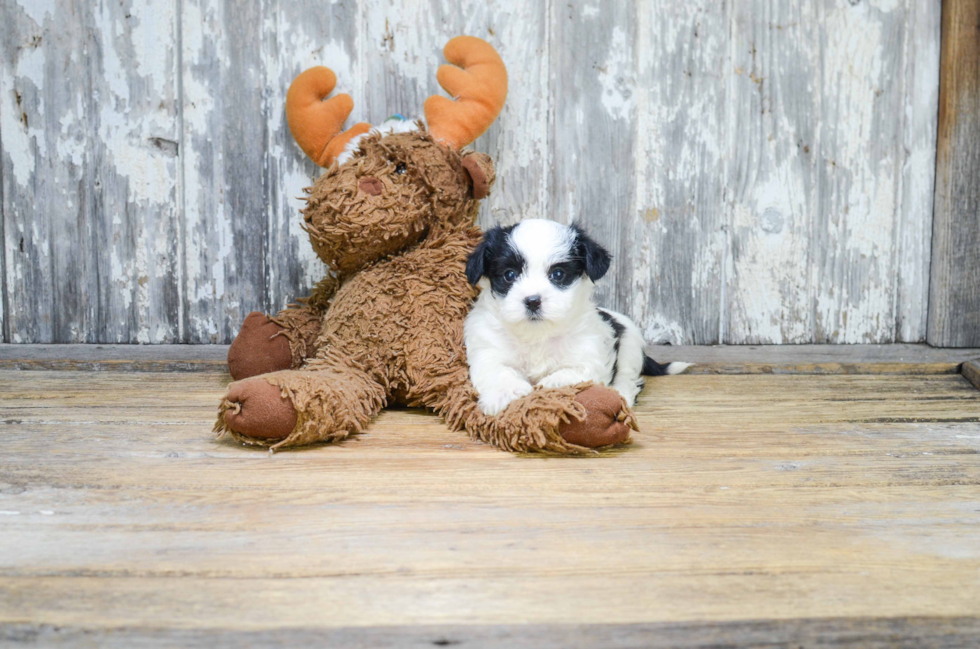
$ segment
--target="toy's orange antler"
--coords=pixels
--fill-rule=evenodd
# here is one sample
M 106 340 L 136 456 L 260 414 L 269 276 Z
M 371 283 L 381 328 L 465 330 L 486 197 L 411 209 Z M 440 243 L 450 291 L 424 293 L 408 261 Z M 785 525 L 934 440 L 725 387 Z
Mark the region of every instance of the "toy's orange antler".
M 459 36 L 450 40 L 444 48 L 444 56 L 451 65 L 441 65 L 436 75 L 439 83 L 455 100 L 433 94 L 425 101 L 424 108 L 430 132 L 437 139 L 454 148 L 460 148 L 472 142 L 489 128 L 501 111 L 507 92 L 508 82 L 506 69 L 499 55 L 490 44 L 479 38 L 468 36 Z
M 372 127 L 368 124 L 359 123 L 341 134 L 343 125 L 353 108 L 353 101 L 349 94 L 341 94 L 324 101 L 336 85 L 336 75 L 328 68 L 320 66 L 303 71 L 291 84 L 286 97 L 286 118 L 294 138 L 306 154 L 320 166 L 328 167 L 343 150 L 349 140 L 356 135 L 366 132 Z

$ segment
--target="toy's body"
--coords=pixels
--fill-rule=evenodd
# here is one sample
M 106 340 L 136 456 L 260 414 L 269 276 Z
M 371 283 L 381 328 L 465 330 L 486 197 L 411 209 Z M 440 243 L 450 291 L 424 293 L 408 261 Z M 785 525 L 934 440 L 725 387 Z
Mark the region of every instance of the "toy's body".
M 465 262 L 481 237 L 474 224 L 480 200 L 494 181 L 493 166 L 486 155 L 458 151 L 493 121 L 506 93 L 506 77 L 495 51 L 481 40 L 461 36 L 446 46 L 447 58 L 465 69 L 443 66 L 438 77 L 457 96 L 461 114 L 450 114 L 455 103 L 435 96 L 426 103 L 431 133 L 421 126 L 408 132 L 368 132 L 361 124 L 337 136 L 344 117 L 318 132 L 304 115 L 330 106 L 321 100 L 333 89 L 332 74 L 315 78 L 304 87 L 291 87 L 290 125 L 302 147 L 329 170 L 313 184 L 303 215 L 314 249 L 337 275 L 321 282 L 309 298 L 271 318 L 250 313 L 229 352 L 229 369 L 235 379 L 221 407 L 217 428 L 246 443 L 283 447 L 341 439 L 361 430 L 389 401 L 427 407 L 443 415 L 450 426 L 507 450 L 577 453 L 587 448 L 626 441 L 635 424 L 627 406 L 615 391 L 588 385 L 532 392 L 492 419 L 481 414 L 468 376 L 462 326 L 475 294 L 466 277 Z M 492 73 L 503 75 L 503 92 L 492 87 Z M 341 164 L 332 164 L 339 155 L 347 159 Z

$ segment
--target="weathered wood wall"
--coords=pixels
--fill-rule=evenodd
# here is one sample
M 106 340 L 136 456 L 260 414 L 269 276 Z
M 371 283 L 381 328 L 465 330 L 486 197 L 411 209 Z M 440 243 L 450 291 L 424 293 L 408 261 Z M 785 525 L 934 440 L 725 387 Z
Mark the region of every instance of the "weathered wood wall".
M 980 345 L 980 0 L 944 0 L 942 22 L 942 56 L 938 129 L 933 255 L 927 340 L 930 344 L 948 346 Z
M 300 230 L 297 197 L 318 171 L 291 142 L 282 107 L 291 77 L 310 65 L 329 64 L 355 100 L 354 118 L 377 123 L 394 112 L 417 113 L 425 97 L 439 91 L 434 75 L 445 40 L 459 33 L 479 34 L 497 46 L 510 70 L 512 88 L 502 118 L 475 146 L 496 157 L 499 181 L 480 218 L 483 224 L 535 217 L 582 221 L 616 253 L 615 271 L 601 283 L 600 300 L 634 315 L 650 340 L 690 344 L 924 341 L 929 287 L 940 46 L 940 0 L 633 0 L 629 1 L 271 0 L 7 0 L 0 5 L 0 163 L 3 215 L 3 339 L 12 342 L 229 342 L 247 311 L 278 309 L 325 272 Z

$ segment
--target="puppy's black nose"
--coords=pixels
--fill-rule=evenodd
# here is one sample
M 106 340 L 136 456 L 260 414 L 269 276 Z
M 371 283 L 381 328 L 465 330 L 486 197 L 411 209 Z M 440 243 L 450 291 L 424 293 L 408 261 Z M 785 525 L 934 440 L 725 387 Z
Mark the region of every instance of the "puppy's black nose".
M 541 297 L 538 295 L 533 295 L 525 298 L 524 301 L 526 307 L 531 313 L 535 313 L 539 311 L 541 306 Z

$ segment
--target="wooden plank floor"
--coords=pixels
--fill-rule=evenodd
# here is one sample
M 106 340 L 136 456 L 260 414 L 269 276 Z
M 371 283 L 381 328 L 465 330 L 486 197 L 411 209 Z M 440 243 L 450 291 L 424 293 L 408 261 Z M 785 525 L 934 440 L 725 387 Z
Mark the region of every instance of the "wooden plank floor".
M 971 646 L 980 632 L 980 392 L 960 374 L 889 375 L 689 375 L 649 381 L 637 408 L 643 430 L 631 447 L 589 460 L 511 456 L 454 434 L 428 413 L 410 410 L 384 412 L 367 433 L 350 442 L 273 455 L 210 436 L 215 405 L 229 379 L 224 373 L 1 371 L 0 376 L 0 644 L 261 646 L 329 643 L 333 646 L 683 646 L 793 642 L 864 646 Z

